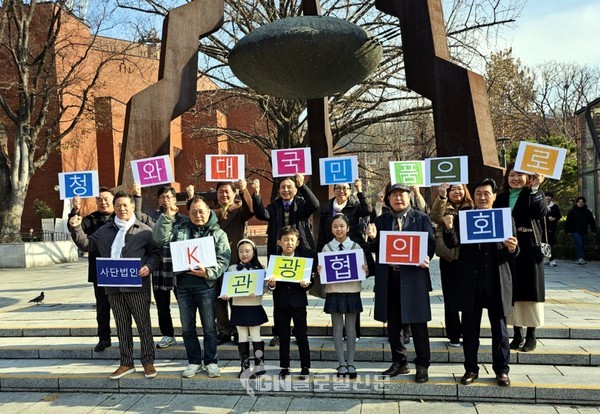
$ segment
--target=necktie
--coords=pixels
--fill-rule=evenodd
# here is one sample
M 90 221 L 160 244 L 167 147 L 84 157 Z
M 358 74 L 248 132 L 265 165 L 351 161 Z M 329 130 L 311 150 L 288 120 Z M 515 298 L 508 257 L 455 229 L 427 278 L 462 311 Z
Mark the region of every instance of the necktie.
M 343 245 L 341 242 L 338 247 L 339 250 L 344 250 Z
M 398 231 L 402 231 L 403 224 L 404 218 L 404 216 L 401 216 L 397 217 L 395 225 L 397 228 L 394 230 Z
M 283 205 L 285 211 L 288 212 L 290 208 L 291 203 L 289 202 L 284 202 Z

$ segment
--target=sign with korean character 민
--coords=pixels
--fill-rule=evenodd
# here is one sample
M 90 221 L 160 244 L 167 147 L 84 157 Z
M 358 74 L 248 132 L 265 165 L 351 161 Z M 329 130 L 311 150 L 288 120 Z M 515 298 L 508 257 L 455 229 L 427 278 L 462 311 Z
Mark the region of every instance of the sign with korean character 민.
M 363 268 L 364 262 L 364 254 L 362 250 L 344 250 L 342 251 L 324 252 L 318 253 L 318 261 L 322 269 L 320 273 L 320 280 L 322 284 L 363 281 L 366 276 Z
M 210 236 L 180 241 L 171 242 L 170 247 L 174 272 L 185 271 L 191 269 L 198 269 L 199 266 L 208 267 L 217 266 L 215 246 L 213 237 Z
M 267 279 L 268 278 L 272 277 L 278 281 L 282 281 L 298 283 L 303 280 L 310 281 L 312 270 L 313 259 L 293 256 L 270 256 L 266 274 Z
M 60 191 L 59 196 L 61 200 L 74 198 L 76 195 L 83 198 L 88 197 L 97 197 L 99 194 L 99 188 L 98 171 L 81 171 L 79 172 L 73 172 L 59 173 L 59 187 Z
M 536 173 L 545 175 L 547 178 L 560 179 L 565 160 L 567 153 L 567 149 L 544 145 L 536 143 L 521 141 L 515 162 L 515 171 L 532 174 Z
M 245 159 L 245 155 L 209 155 L 207 154 L 205 158 L 206 172 L 206 182 L 236 181 L 244 179 Z
M 319 160 L 320 179 L 321 185 L 329 185 L 353 183 L 358 177 L 358 163 L 357 156 L 349 156 L 347 157 L 335 157 L 323 158 Z
M 96 262 L 97 278 L 97 282 L 98 286 L 118 287 L 142 287 L 142 278 L 138 275 L 141 268 L 141 259 L 137 258 L 97 258 Z
M 294 149 L 272 150 L 272 153 L 273 177 L 285 177 L 292 176 L 296 174 L 308 175 L 312 175 L 311 156 L 310 148 L 292 148 Z
M 391 161 L 389 164 L 391 179 L 391 184 L 402 183 L 409 186 L 421 186 L 425 185 L 425 161 Z
M 380 234 L 379 259 L 381 263 L 396 265 L 419 265 L 424 261 L 427 255 L 427 246 L 428 232 L 390 231 L 382 231 Z
M 501 208 L 497 209 L 473 210 L 463 210 L 459 211 L 460 231 L 460 244 L 469 244 L 491 242 L 501 242 L 512 236 L 512 220 L 510 208 Z
M 131 161 L 131 164 L 134 181 L 140 184 L 141 187 L 145 187 L 164 184 L 169 184 L 174 181 L 173 172 L 171 165 L 170 157 L 166 155 L 161 156 Z
M 265 273 L 265 269 L 253 270 L 247 270 L 245 269 L 241 271 L 233 271 L 225 272 L 223 278 L 223 282 L 220 296 L 235 297 L 244 297 L 253 294 L 257 296 L 262 296 L 263 292 Z
M 453 184 L 468 184 L 468 156 L 457 156 L 455 157 L 447 157 L 431 158 L 425 159 L 426 182 L 425 186 L 439 185 L 444 183 Z

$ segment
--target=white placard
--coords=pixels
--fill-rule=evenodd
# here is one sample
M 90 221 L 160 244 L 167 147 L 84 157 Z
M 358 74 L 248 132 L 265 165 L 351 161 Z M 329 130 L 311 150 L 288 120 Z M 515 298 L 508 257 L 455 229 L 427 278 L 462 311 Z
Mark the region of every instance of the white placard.
M 210 154 L 205 155 L 206 177 L 206 182 L 213 182 L 237 181 L 245 178 L 245 155 L 234 155 L 224 154 L 220 155 Z
M 294 176 L 296 173 L 304 175 L 312 175 L 311 154 L 310 148 L 292 148 L 290 149 L 272 150 L 271 153 L 272 157 L 273 177 L 285 177 Z
M 358 178 L 358 161 L 357 156 L 346 156 L 344 157 L 331 157 L 319 159 L 319 163 L 320 181 L 321 185 L 351 184 Z
M 460 244 L 468 244 L 492 242 L 501 242 L 512 236 L 512 218 L 510 208 L 496 208 L 492 209 L 472 210 L 459 210 L 460 234 Z
M 547 178 L 560 179 L 567 153 L 567 149 L 549 146 L 531 142 L 521 141 L 519 145 L 519 149 L 516 157 L 514 170 L 520 172 L 531 174 L 542 174 Z
M 132 172 L 134 181 L 140 184 L 140 187 L 169 184 L 174 181 L 173 172 L 169 155 L 163 155 L 144 159 L 132 160 L 131 163 Z
M 212 236 L 198 238 L 173 242 L 170 243 L 170 247 L 174 272 L 179 272 L 191 269 L 197 269 L 200 264 L 203 268 L 217 266 L 217 261 L 214 240 Z

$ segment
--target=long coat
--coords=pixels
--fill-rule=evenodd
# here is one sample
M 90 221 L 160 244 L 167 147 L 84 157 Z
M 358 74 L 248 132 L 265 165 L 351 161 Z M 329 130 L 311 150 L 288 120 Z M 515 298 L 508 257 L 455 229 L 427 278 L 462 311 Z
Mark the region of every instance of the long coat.
M 363 217 L 368 217 L 371 213 L 371 207 L 367 202 L 366 197 L 362 191 L 355 196 L 351 195 L 341 213 L 347 217 L 350 226 L 348 236 L 356 243 L 363 245 L 364 241 L 363 233 L 361 232 L 359 219 Z M 326 244 L 334 238 L 331 232 L 331 223 L 334 213 L 333 202 L 336 198 L 332 198 L 321 207 L 317 249 L 320 252 Z

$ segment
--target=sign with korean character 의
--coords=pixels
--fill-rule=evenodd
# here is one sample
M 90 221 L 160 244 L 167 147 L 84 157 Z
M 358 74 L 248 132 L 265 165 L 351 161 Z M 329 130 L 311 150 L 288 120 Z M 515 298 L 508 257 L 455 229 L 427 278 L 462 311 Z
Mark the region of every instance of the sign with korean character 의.
M 428 232 L 390 231 L 382 231 L 380 234 L 379 257 L 379 262 L 392 265 L 419 265 L 424 262 L 427 255 L 427 246 Z
M 142 287 L 142 280 L 139 274 L 141 266 L 141 259 L 137 258 L 97 258 L 96 262 L 97 278 L 97 282 L 98 286 L 113 287 Z
M 266 278 L 273 278 L 278 281 L 282 281 L 298 283 L 303 280 L 310 281 L 312 270 L 313 259 L 293 256 L 273 256 L 275 255 L 269 257 L 269 262 L 266 274 Z
M 235 297 L 244 297 L 253 294 L 257 296 L 262 296 L 264 287 L 265 269 L 250 270 L 244 269 L 240 271 L 229 271 L 224 273 L 222 287 L 220 294 L 220 296 Z

